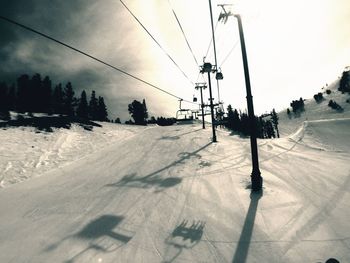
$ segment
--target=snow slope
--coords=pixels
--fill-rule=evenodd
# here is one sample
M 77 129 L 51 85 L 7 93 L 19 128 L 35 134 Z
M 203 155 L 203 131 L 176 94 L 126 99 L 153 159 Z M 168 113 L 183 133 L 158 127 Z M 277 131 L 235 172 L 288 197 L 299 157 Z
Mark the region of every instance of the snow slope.
M 321 91 L 323 95 L 324 100 L 318 104 L 313 98 L 308 99 L 304 102 L 305 104 L 305 111 L 300 114 L 301 115 L 296 117 L 292 112 L 290 116 L 287 115 L 286 110 L 279 113 L 280 125 L 279 124 L 280 133 L 285 136 L 286 136 L 294 132 L 302 125 L 304 121 L 311 120 L 333 119 L 346 118 L 350 118 L 350 103 L 347 103 L 346 100 L 350 99 L 350 94 L 342 94 L 339 90 L 338 92 L 339 81 L 335 81 Z M 330 100 L 336 101 L 344 110 L 343 112 L 338 112 L 327 105 Z M 326 91 L 328 89 L 332 92 L 327 95 Z M 294 98 L 297 100 L 300 98 Z M 288 108 L 291 110 L 291 107 Z
M 342 262 L 350 262 L 350 168 L 349 164 L 350 150 L 350 119 L 309 121 L 304 124 L 292 135 L 280 139 L 259 140 L 260 167 L 264 182 L 263 193 L 252 194 L 249 188 L 251 166 L 249 140 L 218 130 L 218 143 L 210 143 L 210 127 L 203 131 L 200 124 L 163 127 L 152 126 L 148 128 L 109 124 L 92 133 L 79 129 L 57 131 L 53 134 L 38 134 L 25 130 L 0 130 L 0 135 L 13 142 L 1 146 L 0 155 L 8 154 L 8 159 L 1 159 L 2 175 L 10 171 L 15 175 L 26 165 L 33 175 L 30 180 L 14 184 L 8 180 L 0 191 L 0 262 L 275 262 L 324 262 L 332 256 Z M 52 143 L 47 143 L 36 136 L 46 136 Z M 13 166 L 8 169 L 2 169 L 10 160 Z M 18 152 L 19 162 L 13 159 Z M 15 144 L 23 139 L 23 144 Z M 29 147 L 35 142 L 34 148 Z

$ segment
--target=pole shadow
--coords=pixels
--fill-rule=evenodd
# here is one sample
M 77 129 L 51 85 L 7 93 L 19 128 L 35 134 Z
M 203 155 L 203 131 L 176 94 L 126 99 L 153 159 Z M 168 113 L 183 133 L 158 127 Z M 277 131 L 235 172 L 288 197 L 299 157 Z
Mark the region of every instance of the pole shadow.
M 250 199 L 251 199 L 250 203 L 245 220 L 239 240 L 234 255 L 232 262 L 233 263 L 245 263 L 247 259 L 249 249 L 251 241 L 254 226 L 257 209 L 259 201 L 259 200 L 263 195 L 263 190 L 261 190 L 256 192 L 252 191 L 250 195 Z

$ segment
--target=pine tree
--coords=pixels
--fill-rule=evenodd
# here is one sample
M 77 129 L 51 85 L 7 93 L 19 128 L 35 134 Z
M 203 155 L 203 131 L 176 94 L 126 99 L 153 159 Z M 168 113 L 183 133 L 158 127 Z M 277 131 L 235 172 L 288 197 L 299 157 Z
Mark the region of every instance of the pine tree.
M 233 129 L 234 125 L 234 113 L 231 105 L 229 104 L 227 108 L 227 128 L 232 129 Z
M 107 109 L 106 105 L 105 105 L 103 97 L 99 96 L 98 100 L 97 115 L 97 119 L 100 121 L 108 121 L 107 115 L 108 117 Z
M 267 122 L 266 120 L 266 126 L 267 138 L 273 138 L 271 137 L 275 138 L 276 137 L 274 129 L 273 124 L 269 119 Z
M 28 99 L 30 96 L 30 80 L 28 75 L 26 74 L 22 74 L 17 80 L 17 88 L 18 86 L 17 95 L 17 111 L 23 113 L 29 110 Z
M 74 93 L 71 82 L 68 82 L 64 90 L 63 104 L 64 108 L 64 113 L 68 115 L 69 116 L 74 116 L 74 103 L 75 99 L 74 97 Z
M 83 90 L 81 94 L 81 96 L 79 100 L 77 110 L 76 112 L 78 117 L 85 119 L 89 118 L 88 117 L 88 111 L 89 111 L 88 107 L 87 98 L 85 90 Z
M 42 88 L 40 98 L 41 98 L 41 102 L 42 112 L 48 113 L 52 113 L 52 84 L 50 79 L 47 75 L 42 82 Z
M 7 98 L 8 98 L 9 111 L 10 110 L 15 110 L 16 106 L 16 88 L 14 84 L 12 84 L 9 89 Z
M 256 131 L 257 135 L 256 133 L 257 138 L 263 138 L 261 139 L 265 138 L 265 130 L 264 128 L 265 122 L 262 117 L 257 117 L 255 118 L 256 124 Z
M 277 137 L 280 138 L 278 126 L 279 121 L 278 123 L 279 118 L 274 108 L 271 113 L 273 126 L 276 130 L 277 134 Z
M 130 104 L 128 106 L 128 110 L 134 120 L 136 125 L 145 125 L 147 124 L 146 119 L 148 115 L 147 112 L 147 108 L 145 107 L 146 105 L 136 100 L 135 100 Z
M 55 87 L 52 98 L 52 103 L 53 113 L 63 114 L 64 112 L 64 93 L 62 88 L 62 84 L 60 83 Z
M 6 83 L 0 83 L 0 119 L 8 120 L 10 117 L 9 109 L 8 92 L 8 88 Z
M 115 120 L 115 123 L 119 123 L 120 125 L 121 121 L 119 117 L 118 116 Z
M 250 135 L 251 133 L 251 122 L 249 117 L 247 113 L 244 113 L 240 112 L 240 132 L 241 132 L 245 135 Z
M 241 132 L 242 130 L 240 117 L 238 112 L 237 109 L 235 109 L 233 110 L 231 105 L 228 105 L 227 110 L 227 117 L 224 119 L 227 121 L 225 125 L 228 128 L 232 130 L 237 132 Z
M 42 105 L 43 101 L 42 96 L 42 82 L 41 75 L 37 73 L 32 76 L 30 83 L 28 96 L 26 99 L 28 103 L 29 108 L 28 109 L 29 112 L 42 112 Z
M 148 112 L 146 104 L 145 99 L 143 99 L 143 105 L 144 111 L 145 119 L 148 119 Z
M 0 85 L 0 112 L 5 112 L 9 110 L 8 99 L 8 88 L 6 83 L 5 82 L 1 82 Z
M 89 103 L 89 111 L 88 113 L 89 119 L 96 120 L 98 119 L 98 100 L 97 100 L 95 91 L 93 90 L 91 94 L 91 95 Z

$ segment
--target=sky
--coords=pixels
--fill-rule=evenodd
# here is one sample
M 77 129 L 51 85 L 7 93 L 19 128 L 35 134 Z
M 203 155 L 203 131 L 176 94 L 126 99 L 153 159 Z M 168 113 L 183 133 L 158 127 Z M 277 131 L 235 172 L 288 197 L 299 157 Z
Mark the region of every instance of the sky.
M 222 70 L 224 77 L 219 84 L 219 95 L 216 81 L 212 74 L 212 88 L 215 101 L 223 101 L 225 109 L 229 103 L 235 108 L 246 110 L 244 75 L 236 20 L 232 15 L 225 24 L 217 21 L 221 8 L 216 4 L 235 3 L 230 8 L 242 16 L 254 104 L 256 114 L 285 109 L 293 99 L 309 98 L 340 76 L 344 68 L 350 64 L 350 32 L 347 27 L 350 21 L 350 2 L 346 0 L 270 0 L 222 1 L 212 0 L 218 68 Z M 120 1 L 114 0 L 97 1 L 89 0 L 61 1 L 27 0 L 2 0 L 0 14 L 55 38 L 117 67 L 177 96 L 189 101 L 200 95 L 194 88 L 194 83 L 207 81 L 207 75 L 199 75 L 199 67 L 204 61 L 215 64 L 211 33 L 209 2 L 202 0 L 150 0 L 146 1 L 128 0 L 123 1 L 150 33 L 163 49 L 155 42 L 132 16 Z M 9 82 L 15 82 L 17 77 L 22 73 L 49 75 L 55 84 L 71 81 L 78 97 L 84 88 L 88 94 L 93 90 L 105 99 L 111 118 L 119 117 L 123 120 L 130 119 L 126 106 L 135 99 L 140 101 L 145 97 L 150 115 L 174 117 L 179 105 L 177 99 L 69 49 L 33 33 L 0 20 L 0 79 Z M 173 13 L 173 8 L 190 45 L 190 50 Z M 198 109 L 197 105 L 183 102 L 182 107 Z M 208 97 L 208 88 L 205 92 L 205 101 Z M 170 60 L 169 56 L 175 61 L 178 67 Z

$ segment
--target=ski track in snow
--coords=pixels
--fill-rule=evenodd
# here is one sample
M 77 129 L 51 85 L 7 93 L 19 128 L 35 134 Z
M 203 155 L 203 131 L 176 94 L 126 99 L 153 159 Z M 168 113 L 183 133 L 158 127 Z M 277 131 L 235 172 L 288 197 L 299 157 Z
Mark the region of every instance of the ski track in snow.
M 232 262 L 323 262 L 332 256 L 343 262 L 350 261 L 350 228 L 347 221 L 350 215 L 350 154 L 349 135 L 346 131 L 350 126 L 350 119 L 321 121 L 307 121 L 295 134 L 279 139 L 259 140 L 260 169 L 264 180 L 264 189 L 260 195 L 249 194 L 251 165 L 249 140 L 230 135 L 224 131 L 218 131 L 218 143 L 210 143 L 210 129 L 202 130 L 199 124 L 149 128 L 112 125 L 100 130 L 96 127 L 96 135 L 75 127 L 71 130 L 59 130 L 52 134 L 37 134 L 27 129 L 4 130 L 0 132 L 9 138 L 0 152 L 6 158 L 1 162 L 3 187 L 0 191 L 0 209 L 7 212 L 0 214 L 0 262 Z M 22 144 L 16 144 L 19 138 L 23 138 Z

